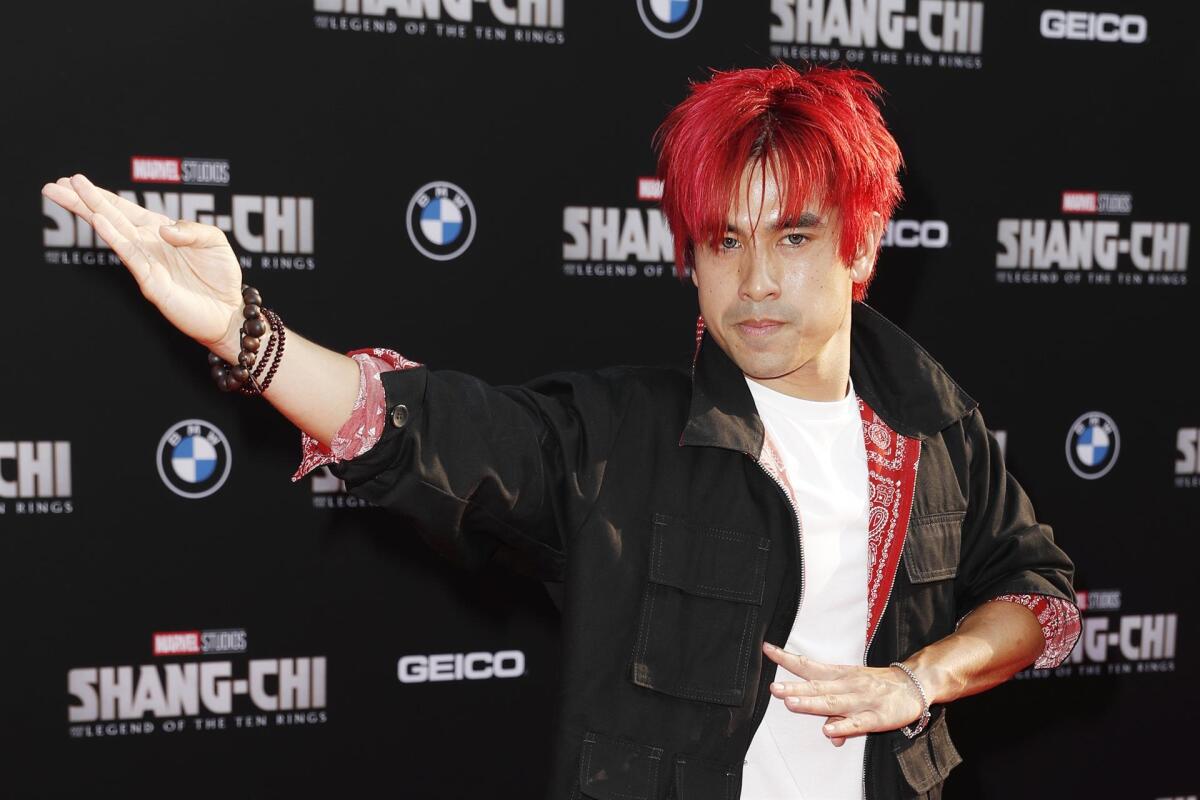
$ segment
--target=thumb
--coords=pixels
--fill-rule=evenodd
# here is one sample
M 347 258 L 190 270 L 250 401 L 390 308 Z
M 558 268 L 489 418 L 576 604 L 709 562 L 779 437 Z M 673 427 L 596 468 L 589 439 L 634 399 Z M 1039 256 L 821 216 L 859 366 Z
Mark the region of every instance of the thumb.
M 173 224 L 160 226 L 159 232 L 165 242 L 176 247 L 191 247 L 202 248 L 222 244 L 223 235 L 220 230 L 214 226 L 183 220 L 177 220 Z

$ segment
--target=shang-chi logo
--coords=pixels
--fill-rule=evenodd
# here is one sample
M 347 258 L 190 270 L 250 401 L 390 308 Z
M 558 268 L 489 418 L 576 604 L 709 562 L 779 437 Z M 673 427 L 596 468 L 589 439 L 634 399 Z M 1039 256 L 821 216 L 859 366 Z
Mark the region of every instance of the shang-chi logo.
M 0 499 L 11 498 L 50 498 L 71 496 L 71 450 L 69 441 L 0 441 Z M 13 468 L 8 468 L 5 462 L 11 463 Z
M 1103 612 L 1119 612 L 1122 605 L 1122 593 L 1120 589 L 1103 590 L 1076 590 L 1076 605 L 1086 615 L 1081 619 L 1082 631 L 1067 664 L 1102 663 L 1112 661 L 1141 662 L 1157 659 L 1174 659 L 1176 650 L 1177 614 L 1171 613 L 1149 614 L 1112 614 Z
M 231 243 L 246 252 L 257 254 L 310 254 L 314 252 L 314 199 L 309 197 L 234 194 L 230 196 L 207 192 L 158 191 L 143 189 L 136 191 L 118 190 L 119 196 L 169 218 L 191 220 L 217 227 L 231 236 Z M 43 198 L 43 211 L 50 223 L 43 231 L 43 246 L 49 248 L 107 248 L 106 244 L 94 235 L 90 225 L 48 199 Z M 228 212 L 220 208 L 228 197 Z
M 230 181 L 230 169 L 228 160 L 222 159 L 154 156 L 135 156 L 131 157 L 131 178 L 132 182 L 200 185 L 228 185 Z
M 1110 650 L 1116 649 L 1117 660 L 1135 662 L 1156 659 L 1174 659 L 1176 648 L 1177 614 L 1138 614 L 1109 616 L 1105 615 L 1084 617 L 1082 621 L 1082 633 L 1069 659 L 1071 664 L 1092 663 L 1102 663 L 1110 660 Z
M 325 708 L 326 702 L 326 657 L 315 656 L 277 659 L 254 659 L 246 663 L 246 677 L 234 678 L 234 663 L 229 661 L 179 662 L 156 665 L 75 668 L 68 672 L 67 690 L 75 701 L 68 709 L 68 722 L 83 722 L 142 719 L 147 715 L 156 718 L 195 716 L 203 713 L 228 714 L 233 710 L 235 697 L 244 696 L 254 708 L 263 711 L 287 711 Z
M 401 19 L 445 20 L 449 23 L 481 23 L 488 20 L 487 14 L 474 15 L 475 6 L 485 7 L 495 21 L 505 25 L 563 27 L 564 0 L 524 0 L 517 2 L 498 0 L 440 0 L 404 0 L 389 2 L 378 0 L 313 0 L 314 11 L 336 14 L 361 14 L 365 16 L 382 17 L 390 13 Z
M 961 2 L 957 0 L 917 0 L 913 9 L 908 10 L 906 0 L 884 0 L 868 3 L 839 0 L 771 0 L 771 11 L 775 18 L 770 28 L 770 41 L 822 45 L 837 44 L 846 47 L 904 49 L 911 33 L 926 50 L 941 53 L 980 53 L 982 49 L 984 4 L 980 2 Z
M 160 632 L 154 633 L 152 639 L 152 650 L 154 656 L 167 656 L 209 654 L 218 654 L 247 651 L 247 637 L 245 629 L 220 629 L 220 630 Z

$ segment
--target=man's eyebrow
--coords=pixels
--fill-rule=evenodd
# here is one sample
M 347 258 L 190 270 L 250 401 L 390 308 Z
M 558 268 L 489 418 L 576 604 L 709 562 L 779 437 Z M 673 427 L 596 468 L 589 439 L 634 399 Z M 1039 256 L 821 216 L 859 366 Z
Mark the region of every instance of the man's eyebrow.
M 810 212 L 804 212 L 795 220 L 786 220 L 777 221 L 773 227 L 773 230 L 779 230 L 793 228 L 822 228 L 826 226 L 826 222 L 820 215 Z M 728 221 L 726 232 L 742 234 L 742 231 L 733 223 Z

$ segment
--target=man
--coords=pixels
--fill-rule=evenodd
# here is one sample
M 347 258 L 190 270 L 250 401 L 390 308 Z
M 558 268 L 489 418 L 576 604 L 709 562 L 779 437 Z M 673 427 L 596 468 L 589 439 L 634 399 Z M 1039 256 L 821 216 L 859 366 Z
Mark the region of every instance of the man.
M 494 387 L 459 372 L 430 370 L 386 349 L 334 354 L 289 331 L 274 381 L 262 395 L 304 431 L 304 459 L 294 479 L 324 462 L 357 494 L 394 511 L 436 548 L 469 567 L 494 558 L 563 587 L 564 692 L 549 780 L 551 797 L 610 798 L 846 798 L 939 797 L 946 774 L 961 760 L 947 734 L 945 704 L 996 685 L 1028 665 L 1055 666 L 1079 636 L 1070 564 L 1009 474 L 975 404 L 926 352 L 862 301 L 873 272 L 882 231 L 898 201 L 900 154 L 874 103 L 880 88 L 862 72 L 816 68 L 801 72 L 784 66 L 716 74 L 671 113 L 657 136 L 666 213 L 675 236 L 678 268 L 690 270 L 702 310 L 692 371 L 631 367 L 549 375 L 521 386 Z M 242 302 L 237 262 L 219 230 L 152 214 L 77 177 L 45 186 L 45 195 L 89 219 L 127 265 L 146 297 L 174 324 L 232 364 L 238 357 Z

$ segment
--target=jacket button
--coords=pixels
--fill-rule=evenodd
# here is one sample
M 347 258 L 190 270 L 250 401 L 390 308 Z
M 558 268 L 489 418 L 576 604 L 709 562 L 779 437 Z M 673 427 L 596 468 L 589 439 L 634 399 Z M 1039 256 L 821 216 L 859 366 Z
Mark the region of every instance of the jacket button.
M 398 404 L 392 409 L 391 416 L 391 421 L 394 427 L 401 428 L 406 424 L 409 418 L 409 412 L 407 406 L 403 404 Z

